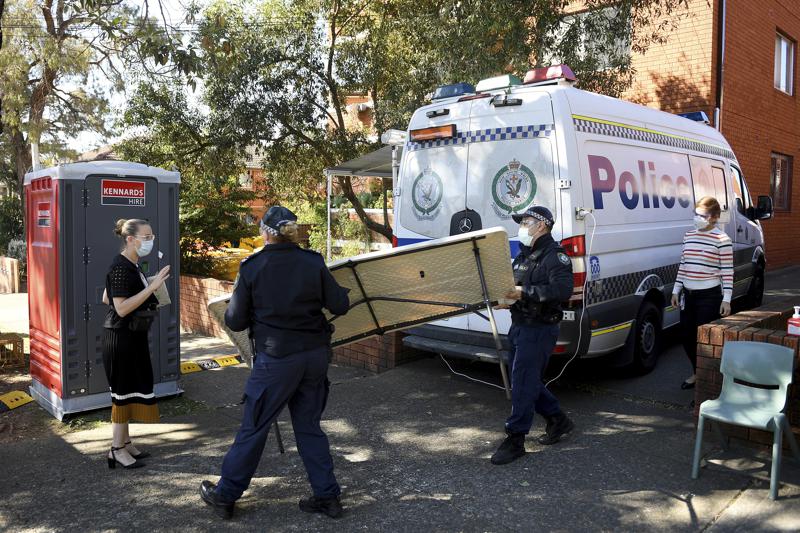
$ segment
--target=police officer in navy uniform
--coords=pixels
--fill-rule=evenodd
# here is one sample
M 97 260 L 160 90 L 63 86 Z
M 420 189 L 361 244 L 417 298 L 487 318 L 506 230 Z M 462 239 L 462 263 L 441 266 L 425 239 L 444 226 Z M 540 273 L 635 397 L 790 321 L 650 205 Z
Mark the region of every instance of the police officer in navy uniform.
M 520 251 L 512 263 L 516 287 L 507 294 L 506 298 L 517 301 L 511 306 L 512 324 L 508 334 L 511 346 L 512 390 L 512 412 L 505 422 L 506 438 L 490 459 L 493 464 L 507 464 L 525 454 L 525 437 L 530 431 L 535 413 L 539 413 L 547 422 L 545 433 L 538 437 L 539 444 L 551 445 L 573 430 L 574 424 L 562 411 L 556 398 L 541 381 L 550 356 L 555 348 L 559 333 L 559 323 L 562 318 L 562 303 L 569 299 L 573 290 L 573 281 L 571 261 L 559 244 L 551 236 L 554 219 L 552 213 L 544 206 L 535 206 L 512 218 L 520 225 L 519 233 Z
M 243 421 L 234 442 L 224 459 L 219 484 L 203 480 L 200 490 L 202 499 L 224 519 L 232 516 L 235 502 L 248 487 L 263 452 L 269 429 L 284 407 L 288 404 L 298 450 L 307 472 L 314 496 L 299 501 L 300 509 L 307 512 L 320 512 L 334 518 L 341 516 L 340 489 L 335 476 L 328 438 L 319 425 L 329 392 L 328 370 L 331 330 L 323 312 L 324 307 L 335 315 L 344 315 L 349 309 L 348 291 L 337 284 L 319 253 L 298 247 L 296 216 L 285 207 L 273 206 L 265 214 L 260 225 L 265 244 L 264 249 L 243 261 L 225 317 L 226 325 L 234 331 L 250 330 L 255 346 L 252 372 L 245 386 Z

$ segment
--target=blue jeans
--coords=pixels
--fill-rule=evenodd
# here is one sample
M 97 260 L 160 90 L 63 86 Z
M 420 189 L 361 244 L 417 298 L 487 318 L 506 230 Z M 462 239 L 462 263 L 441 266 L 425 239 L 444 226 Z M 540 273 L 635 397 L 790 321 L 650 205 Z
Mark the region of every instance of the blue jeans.
M 276 359 L 264 353 L 258 353 L 253 364 L 253 369 L 245 387 L 245 404 L 242 423 L 233 443 L 223 461 L 221 477 L 217 491 L 224 501 L 236 501 L 248 487 L 260 460 L 270 427 L 279 415 L 284 406 L 288 404 L 298 451 L 303 461 L 314 495 L 320 497 L 339 496 L 340 489 L 333 472 L 333 462 L 327 437 L 320 427 L 321 415 L 325 408 L 329 390 L 329 383 L 327 376 L 329 348 L 325 346 L 297 353 Z
M 511 356 L 512 412 L 506 421 L 506 431 L 511 434 L 527 434 L 531 428 L 535 412 L 545 417 L 551 417 L 561 412 L 558 400 L 544 385 L 542 377 L 557 341 L 559 332 L 559 325 L 549 325 L 533 326 L 512 324 L 508 335 L 511 346 Z

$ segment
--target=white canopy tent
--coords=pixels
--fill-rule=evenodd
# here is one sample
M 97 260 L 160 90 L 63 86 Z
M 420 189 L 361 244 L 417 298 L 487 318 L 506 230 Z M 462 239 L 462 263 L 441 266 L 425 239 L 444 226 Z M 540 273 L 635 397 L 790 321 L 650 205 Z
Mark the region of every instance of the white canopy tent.
M 392 178 L 393 192 L 396 186 L 397 171 L 402 154 L 405 141 L 405 132 L 391 130 L 381 138 L 385 144 L 390 144 L 379 149 L 348 161 L 336 166 L 324 169 L 324 173 L 327 183 L 327 237 L 326 260 L 331 261 L 331 210 L 332 182 L 334 176 L 372 177 L 385 178 Z

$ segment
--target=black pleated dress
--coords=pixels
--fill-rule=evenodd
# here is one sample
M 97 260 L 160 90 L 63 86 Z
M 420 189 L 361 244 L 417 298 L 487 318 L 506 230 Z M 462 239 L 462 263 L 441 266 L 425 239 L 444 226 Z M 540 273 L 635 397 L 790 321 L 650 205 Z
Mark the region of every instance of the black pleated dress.
M 130 315 L 122 318 L 117 314 L 113 305 L 113 297 L 129 298 L 145 289 L 144 276 L 139 266 L 120 254 L 116 256 L 106 277 L 106 290 L 111 303 L 104 325 L 105 332 L 103 342 L 103 361 L 112 397 L 112 423 L 126 423 L 132 420 L 148 423 L 159 422 L 159 411 L 153 391 L 153 373 L 149 350 L 147 331 L 133 331 L 129 330 Z M 157 301 L 152 294 L 137 310 L 156 307 Z

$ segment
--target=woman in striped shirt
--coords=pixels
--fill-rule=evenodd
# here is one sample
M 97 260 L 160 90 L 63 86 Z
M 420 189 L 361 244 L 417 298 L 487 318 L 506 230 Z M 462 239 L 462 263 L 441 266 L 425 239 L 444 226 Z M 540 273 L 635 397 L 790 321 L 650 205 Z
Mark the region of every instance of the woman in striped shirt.
M 681 389 L 692 389 L 695 384 L 697 349 L 697 331 L 698 327 L 730 314 L 734 275 L 733 264 L 733 245 L 727 234 L 715 226 L 722 211 L 719 203 L 714 197 L 703 197 L 696 203 L 694 220 L 695 228 L 685 234 L 679 269 L 673 290 L 671 302 L 673 307 L 679 307 L 681 291 L 683 294 L 683 303 L 680 314 L 682 344 L 692 364 L 693 374 L 681 385 Z

